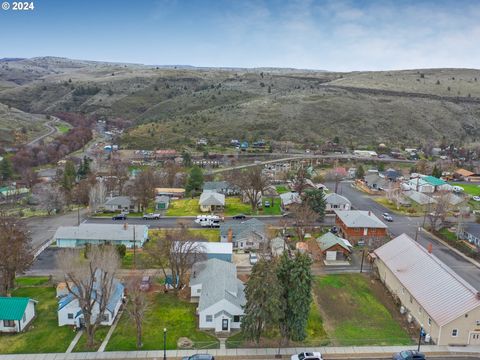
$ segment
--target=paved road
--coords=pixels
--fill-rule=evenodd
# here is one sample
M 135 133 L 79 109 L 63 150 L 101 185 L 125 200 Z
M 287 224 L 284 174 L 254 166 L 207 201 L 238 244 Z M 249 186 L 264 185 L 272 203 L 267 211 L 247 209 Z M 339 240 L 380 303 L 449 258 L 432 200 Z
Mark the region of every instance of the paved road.
M 433 254 L 436 256 L 475 288 L 480 290 L 480 269 L 430 236 L 430 235 L 420 231 L 418 234 L 418 240 L 421 245 L 427 247 L 431 242 L 433 250 Z M 368 195 L 351 187 L 351 182 L 341 182 L 338 189 L 338 193 L 344 195 L 351 201 L 354 208 L 362 210 L 370 210 L 382 220 L 382 213 L 390 211 L 375 201 Z M 423 217 L 410 217 L 396 214 L 392 214 L 394 221 L 391 223 L 385 222 L 389 227 L 389 231 L 394 237 L 404 233 L 415 239 L 417 228 L 423 224 Z M 333 190 L 335 185 L 328 182 L 327 187 Z

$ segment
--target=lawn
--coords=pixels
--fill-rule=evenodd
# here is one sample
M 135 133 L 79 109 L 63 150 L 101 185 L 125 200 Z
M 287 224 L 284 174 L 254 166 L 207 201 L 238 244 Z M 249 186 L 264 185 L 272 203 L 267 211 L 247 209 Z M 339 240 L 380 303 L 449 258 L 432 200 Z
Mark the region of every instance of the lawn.
M 287 187 L 288 186 L 282 185 L 278 185 L 277 187 L 276 185 L 276 190 L 278 194 L 281 194 L 286 193 L 290 191 Z
M 289 342 L 288 347 L 299 346 L 325 346 L 329 344 L 329 340 L 323 325 L 323 321 L 317 305 L 315 301 L 312 301 L 306 330 L 307 338 L 302 342 Z M 256 346 L 256 343 L 245 340 L 241 332 L 238 332 L 227 339 L 227 347 L 230 348 L 249 347 Z M 279 335 L 278 331 L 275 331 L 261 338 L 259 346 L 264 347 L 277 347 L 279 342 Z
M 109 326 L 102 326 L 97 329 L 94 336 L 95 340 L 95 344 L 94 348 L 90 349 L 87 346 L 87 337 L 85 332 L 82 334 L 78 342 L 73 350 L 75 352 L 90 352 L 97 351 L 99 347 L 105 338 L 110 328 Z
M 424 216 L 424 210 L 422 206 L 412 201 L 411 206 L 409 207 L 401 206 L 397 209 L 396 205 L 385 197 L 372 197 L 373 200 L 382 205 L 388 209 L 393 213 L 409 216 Z
M 344 346 L 365 345 L 408 345 L 412 342 L 405 329 L 394 319 L 392 315 L 375 295 L 369 277 L 358 274 L 342 274 L 340 275 L 329 275 L 315 278 L 315 286 L 314 291 L 324 319 L 325 326 L 328 335 L 334 345 Z
M 166 216 L 194 216 L 202 214 L 206 214 L 200 211 L 198 197 L 193 199 L 183 199 L 172 201 L 166 212 Z M 253 215 L 254 213 L 248 203 L 243 203 L 239 197 L 226 197 L 225 201 L 226 205 L 223 214 L 225 216 L 233 216 L 238 214 Z M 268 200 L 271 204 L 270 208 L 263 207 L 263 210 L 258 211 L 258 214 L 263 215 L 281 215 L 280 199 L 276 198 L 264 198 L 264 202 Z
M 17 284 L 22 286 L 13 291 L 12 296 L 25 297 L 29 297 L 37 300 L 36 311 L 37 316 L 25 332 L 13 335 L 0 334 L 0 354 L 17 353 L 56 353 L 65 352 L 68 346 L 76 334 L 68 327 L 58 327 L 56 293 L 55 288 L 49 285 L 45 282 L 46 278 L 22 278 L 17 280 Z
M 476 184 L 471 184 L 455 183 L 450 184 L 454 186 L 459 186 L 463 188 L 465 193 L 466 193 L 472 196 L 480 196 L 480 186 Z
M 171 294 L 155 293 L 151 293 L 150 298 L 151 304 L 145 317 L 143 343 L 142 350 L 159 350 L 163 349 L 163 329 L 167 328 L 167 349 L 177 349 L 177 340 L 181 337 L 187 337 L 195 343 L 195 348 L 218 348 L 218 340 L 212 335 L 198 330 L 195 312 L 197 305 L 180 299 Z M 124 312 L 107 346 L 107 351 L 123 351 L 136 350 L 136 332 L 131 320 L 128 315 Z
M 56 125 L 56 127 L 58 131 L 59 132 L 63 134 L 67 133 L 71 128 L 71 127 L 65 124 L 60 124 Z

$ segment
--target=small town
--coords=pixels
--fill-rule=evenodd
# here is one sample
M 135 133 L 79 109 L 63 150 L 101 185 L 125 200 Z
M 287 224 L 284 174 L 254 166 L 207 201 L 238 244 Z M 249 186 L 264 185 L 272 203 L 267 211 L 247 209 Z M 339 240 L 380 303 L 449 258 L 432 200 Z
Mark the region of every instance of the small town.
M 0 51 L 0 360 L 178 359 L 201 360 L 460 359 L 480 359 L 480 97 L 478 44 L 468 42 L 478 31 L 479 4 L 473 1 L 418 2 L 340 1 L 217 2 L 149 1 L 133 5 L 105 0 L 93 14 L 85 2 L 6 2 L 0 11 L 0 29 L 19 28 L 19 34 L 33 34 L 23 45 L 8 40 Z M 61 34 L 52 23 L 71 26 L 72 35 Z M 411 44 L 414 34 L 426 47 Z

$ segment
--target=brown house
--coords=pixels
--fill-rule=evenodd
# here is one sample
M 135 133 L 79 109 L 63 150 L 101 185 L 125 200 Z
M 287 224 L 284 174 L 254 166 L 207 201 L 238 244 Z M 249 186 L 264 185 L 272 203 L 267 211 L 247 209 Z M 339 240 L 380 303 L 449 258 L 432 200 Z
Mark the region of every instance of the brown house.
M 354 210 L 347 211 L 343 210 L 335 210 L 336 218 L 335 223 L 339 230 L 339 236 L 340 236 L 356 244 L 360 241 L 368 242 L 370 240 L 383 239 L 388 236 L 388 227 L 377 217 L 370 211 Z
M 346 260 L 350 255 L 352 251 L 352 247 L 349 241 L 341 238 L 330 232 L 328 232 L 316 239 L 316 242 L 321 254 L 321 260 L 333 261 L 342 260 Z

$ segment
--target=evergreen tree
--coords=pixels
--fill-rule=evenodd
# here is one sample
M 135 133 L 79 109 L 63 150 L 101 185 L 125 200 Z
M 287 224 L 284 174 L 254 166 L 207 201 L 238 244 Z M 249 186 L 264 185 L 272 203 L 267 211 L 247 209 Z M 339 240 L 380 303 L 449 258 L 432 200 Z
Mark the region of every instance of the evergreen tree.
M 65 191 L 71 191 L 75 183 L 76 177 L 76 172 L 74 163 L 72 161 L 68 160 L 65 164 L 62 180 L 61 184 Z
M 191 158 L 191 156 L 189 152 L 185 151 L 182 154 L 183 165 L 186 167 L 190 167 L 192 163 Z
M 281 299 L 282 290 L 278 281 L 275 264 L 274 260 L 270 260 L 260 259 L 258 263 L 254 265 L 251 275 L 245 287 L 246 304 L 244 308 L 245 315 L 242 319 L 241 327 L 243 334 L 246 339 L 258 342 L 263 333 L 277 326 L 278 325 L 284 311 Z
M 84 157 L 78 171 L 78 176 L 81 178 L 85 178 L 90 172 L 90 161 L 85 155 Z
M 439 178 L 442 176 L 442 170 L 438 167 L 435 165 L 432 171 L 432 176 Z
M 362 165 L 361 164 L 357 167 L 356 174 L 356 178 L 359 179 L 363 179 L 365 175 L 365 171 Z
M 1 162 L 0 166 L 0 170 L 1 176 L 3 181 L 10 180 L 13 176 L 13 169 L 12 164 L 10 159 L 5 157 Z
M 383 172 L 385 169 L 385 164 L 383 162 L 379 162 L 377 168 L 379 172 Z
M 306 190 L 304 194 L 304 200 L 313 211 L 318 214 L 318 218 L 320 221 L 324 219 L 325 213 L 326 204 L 323 190 L 319 189 L 313 189 L 311 190 Z
M 188 179 L 186 189 L 187 193 L 191 193 L 193 191 L 201 190 L 204 182 L 203 173 L 201 169 L 197 166 L 193 166 L 191 170 Z

